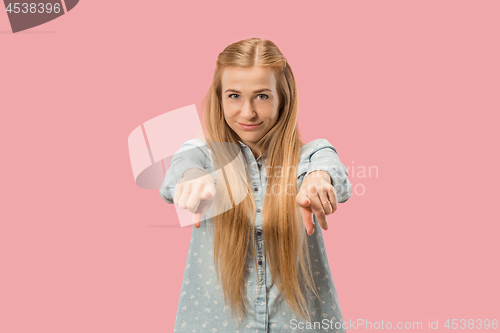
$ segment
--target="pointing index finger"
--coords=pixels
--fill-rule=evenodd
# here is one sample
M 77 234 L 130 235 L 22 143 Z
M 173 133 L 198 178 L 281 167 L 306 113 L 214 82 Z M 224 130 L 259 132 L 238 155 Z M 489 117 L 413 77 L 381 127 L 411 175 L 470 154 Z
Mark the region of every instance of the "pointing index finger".
M 299 210 L 302 217 L 303 224 L 306 228 L 308 235 L 312 235 L 314 232 L 314 222 L 312 216 L 312 212 L 310 206 L 310 199 L 303 192 L 299 192 L 297 196 L 297 200 L 296 200 L 299 207 Z
M 326 215 L 323 209 L 322 205 L 320 201 L 320 197 L 316 195 L 311 201 L 311 205 L 312 211 L 316 217 L 320 225 L 324 230 L 328 230 L 328 222 L 326 218 Z

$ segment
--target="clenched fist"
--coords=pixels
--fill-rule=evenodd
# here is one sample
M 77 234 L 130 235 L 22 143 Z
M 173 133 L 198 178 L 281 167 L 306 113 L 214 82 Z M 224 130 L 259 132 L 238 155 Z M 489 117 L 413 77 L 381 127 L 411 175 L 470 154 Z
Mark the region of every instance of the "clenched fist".
M 176 204 L 182 209 L 186 209 L 193 214 L 193 221 L 196 228 L 200 228 L 202 216 L 209 210 L 216 193 L 214 181 L 211 175 L 205 171 L 197 168 L 193 168 L 186 171 L 181 179 L 176 183 L 174 198 L 174 204 Z

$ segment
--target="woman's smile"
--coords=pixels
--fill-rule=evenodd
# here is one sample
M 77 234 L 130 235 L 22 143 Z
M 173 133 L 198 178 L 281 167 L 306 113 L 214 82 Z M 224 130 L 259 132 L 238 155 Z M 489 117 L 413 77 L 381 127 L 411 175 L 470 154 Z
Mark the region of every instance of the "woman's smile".
M 244 130 L 253 130 L 258 128 L 263 122 L 262 122 L 255 124 L 245 123 L 241 123 L 235 122 Z

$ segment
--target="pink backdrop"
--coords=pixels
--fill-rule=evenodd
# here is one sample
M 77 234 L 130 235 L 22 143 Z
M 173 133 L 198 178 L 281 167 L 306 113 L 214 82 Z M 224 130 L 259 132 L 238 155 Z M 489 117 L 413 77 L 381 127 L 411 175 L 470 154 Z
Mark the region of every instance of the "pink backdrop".
M 122 332 L 172 332 L 192 227 L 179 228 L 174 206 L 163 202 L 157 190 L 143 189 L 134 183 L 127 144 L 128 134 L 147 120 L 179 107 L 200 103 L 210 83 L 218 53 L 231 43 L 251 36 L 272 40 L 281 48 L 292 67 L 299 87 L 300 126 L 306 141 L 324 137 L 337 148 L 341 161 L 348 167 L 354 195 L 328 218 L 331 229 L 323 233 L 345 321 L 422 322 L 425 332 L 429 322 L 439 320 L 439 331 L 450 331 L 442 326 L 447 319 L 499 319 L 500 275 L 498 267 L 500 217 L 496 188 L 499 184 L 498 129 L 500 105 L 499 1 L 361 1 L 267 2 L 201 1 L 137 2 L 85 0 L 79 3 L 70 13 L 38 27 L 12 35 L 5 10 L 0 12 L 0 108 L 2 116 L 2 199 L 0 245 L 0 332 Z M 362 326 L 356 331 L 372 331 Z

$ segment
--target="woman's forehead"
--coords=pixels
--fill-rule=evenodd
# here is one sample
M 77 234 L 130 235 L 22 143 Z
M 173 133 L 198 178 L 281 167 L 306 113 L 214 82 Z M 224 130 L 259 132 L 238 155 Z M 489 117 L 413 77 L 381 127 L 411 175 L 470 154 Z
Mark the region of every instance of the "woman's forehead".
M 233 89 L 241 91 L 241 89 L 245 90 L 260 89 L 275 89 L 275 79 L 273 71 L 270 68 L 258 66 L 248 68 L 232 67 L 225 68 L 222 74 L 221 81 L 223 89 Z

